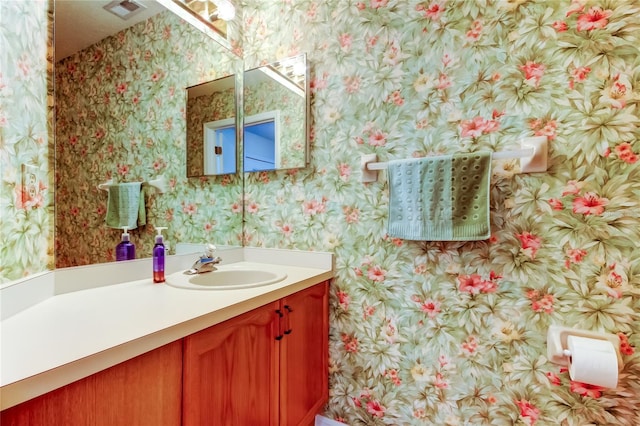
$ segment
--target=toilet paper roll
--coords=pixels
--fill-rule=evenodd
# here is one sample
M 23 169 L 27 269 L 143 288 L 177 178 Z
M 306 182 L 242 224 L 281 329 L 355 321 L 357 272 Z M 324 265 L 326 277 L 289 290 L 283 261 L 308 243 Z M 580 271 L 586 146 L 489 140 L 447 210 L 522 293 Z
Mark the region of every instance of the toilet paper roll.
M 567 346 L 571 354 L 569 364 L 569 375 L 572 380 L 597 386 L 608 388 L 616 388 L 618 380 L 618 362 L 616 350 L 610 341 L 597 339 L 574 336 L 567 336 Z

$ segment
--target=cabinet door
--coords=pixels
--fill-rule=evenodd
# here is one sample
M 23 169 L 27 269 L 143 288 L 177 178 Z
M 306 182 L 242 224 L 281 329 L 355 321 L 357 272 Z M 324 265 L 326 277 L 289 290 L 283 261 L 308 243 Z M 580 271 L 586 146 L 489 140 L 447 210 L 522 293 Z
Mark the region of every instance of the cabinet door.
M 285 335 L 281 342 L 281 373 L 280 404 L 281 410 L 280 425 L 313 425 L 314 418 L 328 399 L 328 283 L 327 281 L 287 297 L 281 301 L 281 308 L 284 313 Z
M 278 425 L 278 370 L 279 346 L 277 341 L 279 322 L 277 318 L 278 303 L 274 302 L 184 338 L 183 391 L 183 426 L 255 425 Z
M 132 425 L 179 426 L 181 422 L 182 341 L 177 341 L 164 346 L 16 406 L 3 411 L 0 416 L 1 426 L 44 426 L 59 425 L 88 426 L 128 426 Z
M 182 341 L 176 341 L 94 375 L 95 401 L 94 414 L 97 426 L 133 425 L 176 426 L 181 424 L 182 380 Z

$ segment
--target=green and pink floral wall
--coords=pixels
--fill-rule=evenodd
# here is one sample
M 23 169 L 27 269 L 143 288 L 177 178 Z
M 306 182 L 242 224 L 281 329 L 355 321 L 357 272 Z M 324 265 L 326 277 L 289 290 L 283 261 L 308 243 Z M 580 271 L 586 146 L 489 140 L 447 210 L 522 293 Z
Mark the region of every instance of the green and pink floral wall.
M 53 141 L 50 137 L 52 125 L 52 100 L 51 61 L 47 60 L 50 52 L 51 21 L 47 2 L 1 1 L 0 6 L 0 284 L 53 268 L 54 263 L 53 188 Z M 37 178 L 32 182 L 22 178 L 24 165 L 32 167 L 28 174 Z
M 352 425 L 537 425 L 640 425 L 640 362 L 637 347 L 640 343 L 640 174 L 638 161 L 640 126 L 640 3 L 636 0 L 441 1 L 391 0 L 268 1 L 246 0 L 242 3 L 244 24 L 243 54 L 246 68 L 305 52 L 312 66 L 312 118 L 311 165 L 306 169 L 247 175 L 244 183 L 245 211 L 243 238 L 245 245 L 331 251 L 336 255 L 336 277 L 331 286 L 330 398 L 325 415 Z M 487 241 L 444 243 L 403 241 L 387 237 L 388 190 L 384 174 L 373 184 L 360 183 L 360 155 L 376 153 L 381 161 L 445 153 L 516 148 L 521 136 L 546 135 L 550 143 L 549 169 L 546 173 L 514 174 L 515 166 L 497 163 L 491 190 L 492 237 Z M 571 381 L 566 371 L 546 360 L 546 332 L 553 323 L 620 335 L 624 365 L 617 389 L 603 389 Z M 176 173 L 175 192 L 154 213 L 175 220 L 174 240 L 186 240 L 202 233 L 203 218 L 230 215 L 239 195 L 226 196 L 219 181 L 195 190 Z M 159 147 L 140 143 L 129 153 L 125 141 L 114 145 L 121 158 L 144 159 L 135 177 L 145 178 Z M 166 119 L 142 116 L 130 126 L 164 126 Z M 81 162 L 90 171 L 93 158 Z M 80 202 L 78 211 L 89 213 Z
M 246 0 L 243 9 L 245 24 L 244 54 L 246 66 L 306 51 L 311 64 L 313 136 L 310 168 L 296 172 L 250 175 L 246 181 L 245 241 L 248 245 L 332 251 L 336 256 L 336 277 L 331 288 L 330 397 L 326 415 L 352 425 L 537 425 L 640 425 L 640 362 L 636 348 L 640 343 L 640 168 L 637 155 L 640 151 L 640 1 L 627 1 L 349 0 L 270 2 Z M 381 161 L 445 153 L 518 148 L 519 137 L 547 135 L 551 148 L 547 173 L 513 174 L 517 166 L 496 163 L 491 192 L 492 237 L 487 241 L 446 243 L 401 241 L 387 237 L 388 190 L 384 173 L 375 184 L 360 183 L 360 155 L 375 153 Z M 546 360 L 546 332 L 552 323 L 620 335 L 624 366 L 617 389 L 602 389 L 570 381 L 567 372 Z

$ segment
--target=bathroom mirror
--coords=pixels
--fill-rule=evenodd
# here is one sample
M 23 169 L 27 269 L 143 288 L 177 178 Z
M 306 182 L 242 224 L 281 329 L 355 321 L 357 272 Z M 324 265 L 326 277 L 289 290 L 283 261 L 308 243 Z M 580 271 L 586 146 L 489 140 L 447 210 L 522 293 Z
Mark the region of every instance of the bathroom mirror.
M 218 79 L 187 88 L 186 123 L 187 153 L 187 176 L 191 177 L 232 174 L 237 172 L 237 141 L 236 88 L 235 75 L 229 75 Z
M 242 163 L 244 172 L 269 171 L 305 167 L 308 162 L 309 112 L 308 79 L 308 66 L 305 53 L 245 71 L 243 78 L 243 106 Z M 216 80 L 188 89 L 187 122 L 191 123 L 187 129 L 188 148 L 187 157 L 188 176 L 193 177 L 233 173 L 231 166 L 221 168 L 222 162 L 231 162 L 231 149 L 222 146 L 222 140 L 231 146 L 233 137 L 239 139 L 235 128 L 231 128 L 230 106 L 239 96 L 233 97 L 229 87 L 235 80 L 230 75 L 221 80 Z M 195 100 L 198 92 L 214 91 L 219 94 L 212 97 Z M 203 110 L 207 110 L 210 118 L 203 120 Z M 205 106 L 210 99 L 211 103 Z
M 305 53 L 246 71 L 244 77 L 243 111 L 244 115 L 243 138 L 243 172 L 267 171 L 305 167 L 308 162 L 309 111 L 308 80 L 308 69 Z
M 168 226 L 165 236 L 172 251 L 176 242 L 214 242 L 220 246 L 238 245 L 242 231 L 242 176 L 238 174 L 192 179 L 186 178 L 186 88 L 240 74 L 243 70 L 242 59 L 210 37 L 209 33 L 183 18 L 184 10 L 178 5 L 179 13 L 173 10 L 174 1 L 136 1 L 144 6 L 139 13 L 127 19 L 102 9 L 109 1 L 54 0 L 54 71 L 56 208 L 55 219 L 55 248 L 56 268 L 113 261 L 115 244 L 119 241 L 121 231 L 105 226 L 108 193 L 96 188 L 112 178 L 115 183 L 137 181 L 148 182 L 162 176 L 166 183 L 163 194 L 150 187 L 146 190 L 146 223 L 130 232 L 138 258 L 150 256 L 154 241 L 153 226 Z M 118 23 L 114 29 L 95 21 L 99 14 Z M 67 53 L 63 50 L 73 44 L 79 45 Z

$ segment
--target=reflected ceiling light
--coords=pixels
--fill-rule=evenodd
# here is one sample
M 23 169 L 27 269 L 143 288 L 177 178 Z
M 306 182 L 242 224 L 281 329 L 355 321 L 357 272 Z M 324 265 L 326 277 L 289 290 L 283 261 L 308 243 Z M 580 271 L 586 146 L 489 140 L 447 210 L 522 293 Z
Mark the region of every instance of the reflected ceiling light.
M 217 10 L 217 17 L 225 21 L 229 21 L 235 18 L 235 8 L 233 4 L 228 0 L 212 0 L 216 6 Z
M 299 96 L 304 97 L 305 92 L 302 88 L 285 76 L 280 73 L 269 66 L 264 66 L 257 69 L 269 77 Z
M 304 62 L 300 61 L 296 61 L 293 65 L 292 70 L 293 74 L 297 76 L 301 76 L 305 75 L 306 71 L 306 66 Z

